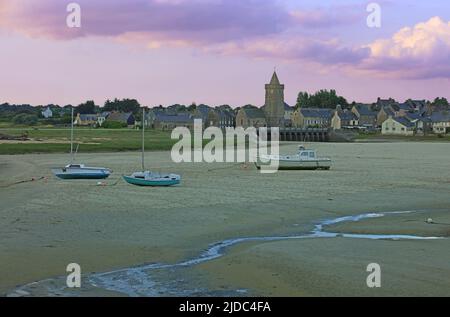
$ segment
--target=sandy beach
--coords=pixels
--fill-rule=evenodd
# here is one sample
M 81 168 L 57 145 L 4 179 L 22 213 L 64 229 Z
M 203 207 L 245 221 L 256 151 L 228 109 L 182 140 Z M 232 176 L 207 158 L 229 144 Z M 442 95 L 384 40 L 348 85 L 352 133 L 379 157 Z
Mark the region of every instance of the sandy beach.
M 450 147 L 448 143 L 405 143 L 320 143 L 307 146 L 316 148 L 321 155 L 333 157 L 334 165 L 331 171 L 289 171 L 262 175 L 252 165 L 191 163 L 177 164 L 171 162 L 169 152 L 147 152 L 148 169 L 178 172 L 183 178 L 182 186 L 170 188 L 142 188 L 130 186 L 121 180 L 121 175 L 140 169 L 140 153 L 78 154 L 78 160 L 87 164 L 112 168 L 114 173 L 105 186 L 98 186 L 96 181 L 61 181 L 51 175 L 50 168 L 66 164 L 69 155 L 0 155 L 0 294 L 11 294 L 19 286 L 38 281 L 65 276 L 67 264 L 75 262 L 81 265 L 83 274 L 109 271 L 151 263 L 178 263 L 195 257 L 213 243 L 234 238 L 291 235 L 310 232 L 320 220 L 372 212 L 413 211 L 418 212 L 340 224 L 328 228 L 334 232 L 381 234 L 404 234 L 422 236 L 448 237 L 450 232 Z M 175 271 L 159 272 L 158 280 L 179 281 L 177 288 L 190 287 L 202 290 L 191 294 L 293 296 L 376 296 L 450 295 L 450 240 L 373 240 L 338 238 L 263 242 L 245 242 L 229 248 L 223 256 Z M 381 288 L 371 289 L 366 286 L 367 265 L 373 262 L 380 263 L 383 274 Z M 85 285 L 81 292 L 66 291 L 65 295 L 121 296 L 126 294 Z M 293 153 L 299 144 L 292 143 L 281 146 L 282 153 Z M 14 185 L 10 184 L 33 177 L 46 179 Z M 48 295 L 41 288 L 32 295 Z M 426 224 L 425 219 L 432 217 L 436 224 Z

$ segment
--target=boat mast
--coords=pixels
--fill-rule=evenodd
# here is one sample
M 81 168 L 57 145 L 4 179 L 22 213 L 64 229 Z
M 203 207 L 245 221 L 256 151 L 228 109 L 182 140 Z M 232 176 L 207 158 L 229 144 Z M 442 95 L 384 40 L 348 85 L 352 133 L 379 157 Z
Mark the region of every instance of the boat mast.
M 71 165 L 74 162 L 73 147 L 74 128 L 74 110 L 72 106 L 71 111 Z
M 142 169 L 144 173 L 145 171 L 144 157 L 145 145 L 145 108 L 143 108 L 142 121 Z

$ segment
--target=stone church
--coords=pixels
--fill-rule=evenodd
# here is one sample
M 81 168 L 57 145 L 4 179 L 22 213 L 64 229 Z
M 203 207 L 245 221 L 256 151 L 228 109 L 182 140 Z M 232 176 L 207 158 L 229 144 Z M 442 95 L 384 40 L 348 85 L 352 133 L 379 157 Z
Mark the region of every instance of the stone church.
M 265 95 L 265 99 L 264 112 L 266 117 L 267 127 L 283 127 L 285 124 L 285 111 L 286 105 L 284 101 L 284 85 L 280 83 L 276 72 L 274 72 L 271 80 L 269 84 L 265 85 L 266 94 Z
M 245 128 L 250 127 L 287 127 L 292 125 L 291 117 L 295 109 L 284 102 L 284 85 L 280 83 L 276 72 L 274 72 L 271 79 L 270 83 L 265 85 L 265 103 L 263 107 L 259 108 L 252 106 L 245 106 L 238 111 L 236 118 L 236 126 Z

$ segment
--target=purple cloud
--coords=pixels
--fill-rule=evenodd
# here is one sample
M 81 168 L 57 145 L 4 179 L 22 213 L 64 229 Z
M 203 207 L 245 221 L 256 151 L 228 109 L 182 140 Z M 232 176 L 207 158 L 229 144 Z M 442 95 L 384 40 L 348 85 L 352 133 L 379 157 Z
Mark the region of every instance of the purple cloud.
M 3 26 L 22 31 L 34 36 L 45 36 L 62 39 L 89 36 L 119 36 L 131 33 L 145 33 L 159 37 L 204 42 L 217 42 L 278 33 L 289 27 L 291 22 L 289 13 L 274 0 L 259 1 L 255 0 L 215 0 L 211 1 L 201 0 L 107 0 L 79 0 L 82 10 L 82 29 L 71 29 L 67 28 L 65 21 L 67 15 L 65 2 L 60 0 L 16 0 L 16 4 L 8 5 L 2 14 L 2 18 L 7 22 Z

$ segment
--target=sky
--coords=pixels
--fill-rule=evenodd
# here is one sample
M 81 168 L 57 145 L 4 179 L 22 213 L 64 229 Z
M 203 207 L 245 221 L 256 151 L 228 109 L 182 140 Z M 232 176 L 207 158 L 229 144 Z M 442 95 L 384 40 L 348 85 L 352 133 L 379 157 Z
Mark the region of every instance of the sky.
M 39 104 L 77 104 L 91 99 L 101 106 L 107 98 L 136 98 L 145 106 L 199 103 L 214 105 L 228 104 L 234 106 L 252 104 L 260 106 L 264 104 L 264 84 L 268 83 L 275 68 L 285 88 L 285 102 L 294 105 L 299 91 L 315 92 L 320 89 L 335 89 L 349 101 L 374 102 L 377 98 L 418 99 L 450 98 L 450 2 L 445 0 L 412 1 L 402 0 L 383 0 L 375 2 L 381 10 L 380 27 L 369 27 L 367 6 L 372 1 L 342 0 L 81 0 L 76 1 L 54 0 L 0 0 L 0 102 Z M 76 2 L 81 9 L 81 28 L 70 28 L 67 24 L 67 5 Z

